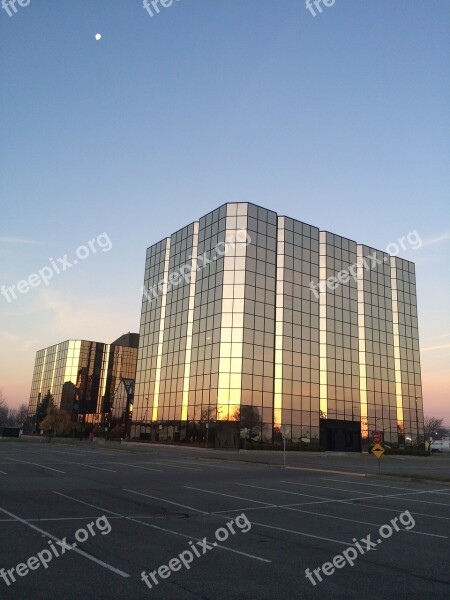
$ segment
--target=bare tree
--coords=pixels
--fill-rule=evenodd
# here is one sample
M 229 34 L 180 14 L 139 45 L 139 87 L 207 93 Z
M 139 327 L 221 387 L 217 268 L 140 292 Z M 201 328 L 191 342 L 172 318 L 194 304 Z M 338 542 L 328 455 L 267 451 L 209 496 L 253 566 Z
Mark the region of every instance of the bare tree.
M 3 389 L 0 389 L 0 425 L 6 425 L 8 420 L 8 415 L 9 411 L 6 403 L 6 399 L 3 393 Z
M 430 444 L 433 439 L 433 433 L 437 431 L 438 429 L 442 428 L 443 422 L 443 418 L 431 417 L 429 416 L 424 418 L 424 434 L 425 440 Z
M 1 389 L 0 390 L 0 425 L 14 427 L 19 427 L 23 425 L 27 417 L 28 409 L 27 404 L 22 404 L 17 408 L 10 408 L 7 403 L 6 398 Z
M 216 406 L 209 406 L 202 409 L 199 423 L 202 424 L 206 423 L 215 422 L 216 420 Z
M 15 425 L 19 427 L 23 426 L 27 418 L 28 414 L 28 407 L 26 404 L 22 403 L 15 412 Z

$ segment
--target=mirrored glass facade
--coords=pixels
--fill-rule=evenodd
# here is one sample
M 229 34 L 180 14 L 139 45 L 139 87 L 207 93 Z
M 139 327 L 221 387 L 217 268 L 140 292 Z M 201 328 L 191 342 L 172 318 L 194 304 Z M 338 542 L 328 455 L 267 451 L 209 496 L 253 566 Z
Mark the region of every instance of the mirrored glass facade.
M 28 410 L 29 425 L 32 427 L 38 405 L 48 393 L 52 394 L 56 406 L 66 411 L 75 419 L 82 414 L 84 421 L 100 422 L 103 414 L 111 411 L 111 401 L 122 377 L 134 379 L 136 369 L 138 336 L 134 334 L 126 334 L 121 342 L 128 345 L 108 344 L 83 340 L 69 340 L 38 351 L 36 357 Z
M 423 431 L 423 420 L 414 264 L 249 203 L 231 203 L 222 206 L 147 249 L 132 431 L 133 438 L 199 442 L 205 439 L 206 429 L 217 446 L 237 445 L 243 434 L 252 441 L 271 442 L 280 440 L 280 425 L 287 426 L 290 441 L 321 444 L 329 449 L 358 450 L 367 446 L 371 431 L 381 430 L 390 445 L 417 444 Z

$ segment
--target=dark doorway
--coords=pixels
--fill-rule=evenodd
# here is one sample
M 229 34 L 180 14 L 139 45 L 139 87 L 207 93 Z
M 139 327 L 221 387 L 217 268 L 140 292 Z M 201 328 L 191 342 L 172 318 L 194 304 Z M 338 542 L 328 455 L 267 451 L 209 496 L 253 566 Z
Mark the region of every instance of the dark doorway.
M 328 451 L 361 452 L 361 426 L 360 422 L 354 421 L 337 420 L 329 419 L 320 419 L 320 444 Z
M 240 435 L 240 422 L 218 421 L 215 428 L 215 448 L 229 450 L 239 449 Z

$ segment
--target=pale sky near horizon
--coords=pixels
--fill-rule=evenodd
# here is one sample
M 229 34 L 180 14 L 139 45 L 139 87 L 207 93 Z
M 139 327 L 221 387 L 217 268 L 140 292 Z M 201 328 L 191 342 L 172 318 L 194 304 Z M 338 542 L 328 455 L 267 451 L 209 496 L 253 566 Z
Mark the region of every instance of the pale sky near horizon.
M 302 0 L 180 0 L 151 18 L 139 0 L 120 2 L 108 0 L 32 0 L 10 16 L 0 8 L 0 76 L 2 95 L 0 118 L 0 285 L 11 286 L 65 257 L 72 263 L 76 248 L 98 238 L 97 250 L 42 285 L 34 287 L 10 302 L 0 294 L 0 387 L 12 406 L 28 400 L 36 350 L 70 338 L 110 342 L 126 331 L 138 331 L 145 248 L 225 202 L 249 201 L 382 250 L 415 231 L 424 243 L 417 250 L 409 245 L 398 254 L 416 263 L 420 337 L 425 413 L 443 417 L 450 426 L 450 292 L 449 111 L 450 89 L 448 72 L 450 3 L 439 0 L 338 0 L 313 18 Z

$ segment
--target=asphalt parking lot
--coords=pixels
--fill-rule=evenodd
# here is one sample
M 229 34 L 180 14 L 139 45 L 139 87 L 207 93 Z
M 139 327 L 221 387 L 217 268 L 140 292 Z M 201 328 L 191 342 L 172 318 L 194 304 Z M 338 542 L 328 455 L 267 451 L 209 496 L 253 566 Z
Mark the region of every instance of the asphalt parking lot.
M 281 455 L 241 455 L 249 461 L 210 460 L 223 455 L 177 448 L 153 447 L 149 453 L 108 450 L 81 442 L 74 445 L 13 443 L 0 443 L 0 568 L 4 569 L 0 582 L 0 598 L 47 599 L 50 594 L 67 599 L 84 598 L 244 599 L 303 598 L 446 598 L 450 597 L 449 552 L 450 485 L 364 477 L 364 473 L 378 470 L 376 460 L 358 456 L 288 456 L 289 470 L 279 466 Z M 448 459 L 395 460 L 389 456 L 382 468 L 400 472 L 431 472 L 448 476 Z M 144 570 L 148 583 L 141 578 Z

